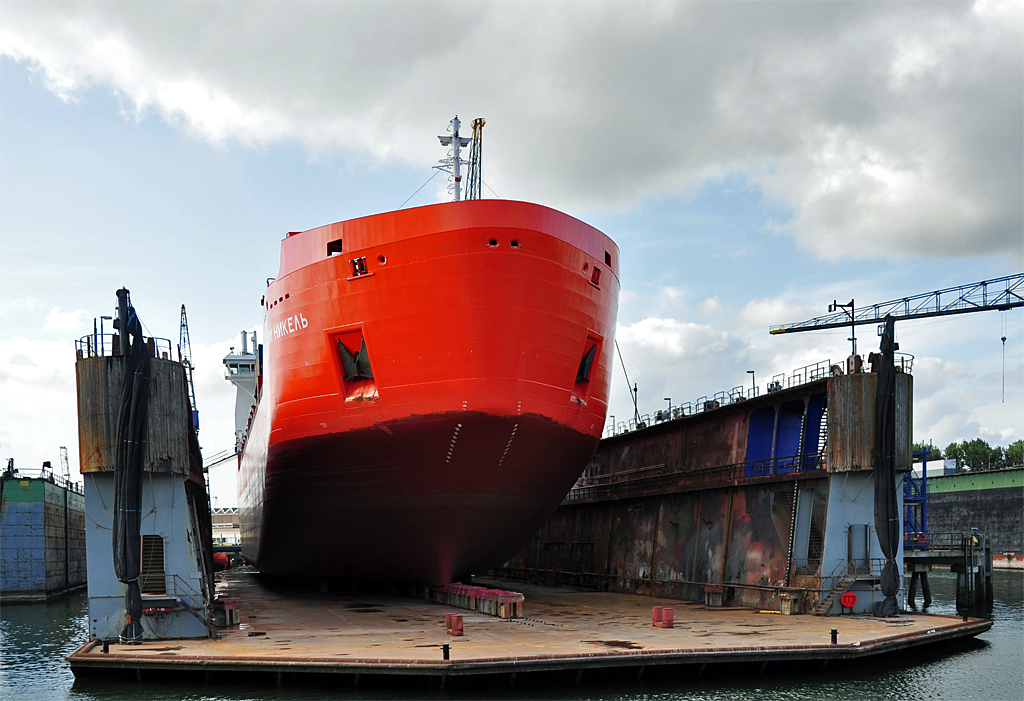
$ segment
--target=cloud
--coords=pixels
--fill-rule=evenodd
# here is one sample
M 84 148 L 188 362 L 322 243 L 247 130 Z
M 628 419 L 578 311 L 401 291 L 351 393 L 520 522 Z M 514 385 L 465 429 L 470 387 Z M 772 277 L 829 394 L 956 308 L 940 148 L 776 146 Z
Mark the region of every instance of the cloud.
M 706 299 L 700 303 L 699 308 L 703 313 L 710 315 L 721 314 L 725 310 L 717 294 L 714 296 Z
M 932 439 L 937 446 L 944 448 L 950 443 L 980 437 L 995 445 L 1004 445 L 1024 437 L 1024 430 L 1019 419 L 1019 408 L 1024 400 L 1024 366 L 1008 367 L 1005 380 L 1006 402 L 1002 397 L 1002 374 L 993 372 L 986 364 L 971 365 L 945 361 L 931 357 L 922 357 L 914 361 L 914 423 L 916 440 Z
M 765 326 L 796 322 L 807 318 L 807 310 L 802 306 L 789 302 L 782 298 L 764 298 L 749 301 L 739 313 L 738 320 L 746 325 L 755 327 L 763 331 Z
M 45 319 L 42 330 L 44 331 L 55 331 L 61 333 L 72 333 L 82 329 L 82 319 L 88 314 L 86 310 L 63 311 L 57 307 L 53 307 Z
M 0 458 L 14 457 L 19 469 L 36 470 L 45 459 L 59 465 L 59 446 L 67 446 L 73 470 L 77 467 L 77 407 L 74 368 L 75 352 L 72 344 L 63 339 L 56 341 L 38 341 L 16 337 L 0 341 L 0 404 L 4 409 L 4 417 L 0 425 Z
M 99 85 L 120 95 L 131 118 L 159 117 L 211 143 L 259 146 L 282 142 L 301 142 L 314 154 L 341 152 L 367 167 L 396 162 L 426 166 L 442 155 L 434 137 L 454 112 L 488 117 L 485 178 L 502 196 L 538 200 L 564 208 L 623 208 L 656 196 L 687 197 L 708 179 L 740 175 L 794 213 L 781 230 L 823 258 L 920 255 L 953 257 L 997 252 L 1020 258 L 1024 142 L 1022 39 L 1024 12 L 1018 3 L 627 3 L 385 3 L 107 3 L 59 5 L 8 2 L 0 35 L 0 53 L 30 65 L 49 89 L 68 101 Z
M 668 317 L 649 317 L 630 325 L 619 325 L 616 335 L 630 381 L 639 385 L 639 413 L 650 414 L 665 407 L 664 397 L 671 397 L 674 407 L 738 387 L 750 389 L 752 378 L 745 372 L 752 369 L 762 394 L 770 381 L 780 375 L 782 381 L 802 367 L 827 362 L 842 365 L 850 350 L 848 329 L 770 336 L 764 333 L 765 324 L 806 318 L 806 311 L 779 298 L 753 300 L 737 313 L 722 312 L 712 327 Z M 904 323 L 900 338 L 905 351 L 920 354 L 913 362 L 914 390 L 913 432 L 915 440 L 930 440 L 943 448 L 951 442 L 980 437 L 994 445 L 1005 445 L 1024 436 L 1018 410 L 1024 401 L 1024 365 L 1021 361 L 1022 345 L 1008 346 L 1004 385 L 996 339 L 985 346 L 977 336 L 987 322 L 976 314 L 969 320 L 958 317 L 942 326 L 932 320 Z M 617 361 L 612 372 L 609 412 L 619 423 L 633 416 L 633 406 Z M 953 362 L 929 353 L 951 354 L 950 344 L 965 341 L 974 353 L 972 362 Z M 870 327 L 861 327 L 863 335 L 858 349 L 864 356 L 878 347 Z M 1020 339 L 1018 326 L 1008 331 L 1011 339 Z

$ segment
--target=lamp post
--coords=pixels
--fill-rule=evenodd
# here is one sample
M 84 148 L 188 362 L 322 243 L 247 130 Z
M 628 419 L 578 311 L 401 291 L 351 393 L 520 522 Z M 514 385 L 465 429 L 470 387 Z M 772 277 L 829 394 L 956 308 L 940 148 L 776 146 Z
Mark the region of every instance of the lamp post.
M 103 347 L 104 349 L 104 339 L 103 320 L 111 320 L 112 322 L 113 316 L 100 316 L 100 348 L 99 352 L 101 356 L 104 354 Z
M 756 385 L 755 370 L 747 370 L 746 372 L 752 376 L 752 398 L 756 393 Z
M 828 310 L 831 313 L 837 312 L 841 309 L 849 316 L 851 324 L 851 337 L 846 340 L 852 341 L 852 355 L 857 355 L 856 345 L 855 324 L 855 300 L 852 298 L 848 304 L 840 305 L 835 299 L 832 305 L 829 305 Z

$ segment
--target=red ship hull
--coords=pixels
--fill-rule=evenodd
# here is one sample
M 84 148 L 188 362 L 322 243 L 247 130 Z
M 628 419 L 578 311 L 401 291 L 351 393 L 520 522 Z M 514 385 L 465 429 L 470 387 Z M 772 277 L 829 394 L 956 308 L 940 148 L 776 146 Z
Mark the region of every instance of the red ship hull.
M 264 364 L 259 402 L 242 454 L 239 477 L 243 553 L 265 573 L 283 575 L 441 583 L 501 564 L 526 542 L 558 504 L 591 458 L 605 424 L 618 289 L 616 246 L 606 235 L 562 213 L 528 203 L 476 200 L 381 214 L 290 235 L 282 244 L 282 274 L 267 288 Z

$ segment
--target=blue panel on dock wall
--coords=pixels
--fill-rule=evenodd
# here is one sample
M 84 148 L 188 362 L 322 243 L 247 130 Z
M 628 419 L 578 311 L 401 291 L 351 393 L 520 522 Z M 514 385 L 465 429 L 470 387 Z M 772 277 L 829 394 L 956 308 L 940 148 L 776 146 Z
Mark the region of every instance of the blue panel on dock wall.
M 781 407 L 778 418 L 775 455 L 776 458 L 786 458 L 797 455 L 800 451 L 800 433 L 804 407 L 803 402 L 787 404 Z M 777 472 L 788 472 L 793 470 L 792 460 L 777 460 Z
M 755 472 L 760 475 L 761 468 L 757 463 L 770 460 L 771 456 L 775 417 L 774 409 L 768 408 L 755 411 L 750 418 L 748 432 L 746 459 L 747 464 L 746 469 L 747 476 L 754 476 Z
M 5 493 L 5 508 L 0 526 L 0 590 L 12 592 L 19 591 L 41 591 L 46 589 L 45 552 L 44 505 L 42 501 L 8 501 Z

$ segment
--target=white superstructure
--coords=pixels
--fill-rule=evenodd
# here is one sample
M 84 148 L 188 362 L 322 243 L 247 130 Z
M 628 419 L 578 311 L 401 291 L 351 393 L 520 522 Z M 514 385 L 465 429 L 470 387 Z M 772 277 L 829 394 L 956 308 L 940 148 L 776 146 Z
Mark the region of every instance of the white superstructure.
M 255 398 L 257 378 L 258 349 L 256 331 L 251 332 L 251 350 L 249 344 L 249 334 L 245 331 L 241 331 L 241 352 L 237 352 L 233 346 L 223 360 L 225 368 L 225 378 L 236 387 L 235 420 L 235 447 L 236 453 L 241 450 L 251 413 L 256 404 Z

